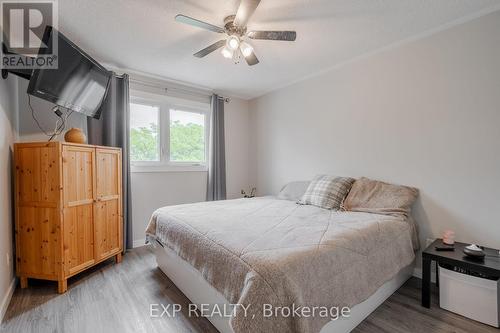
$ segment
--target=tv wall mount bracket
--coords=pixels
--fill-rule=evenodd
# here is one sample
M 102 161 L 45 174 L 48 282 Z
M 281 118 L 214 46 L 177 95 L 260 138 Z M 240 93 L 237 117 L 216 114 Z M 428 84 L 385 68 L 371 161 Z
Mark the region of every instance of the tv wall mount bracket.
M 10 73 L 25 79 L 30 80 L 32 74 L 32 70 L 24 69 L 10 69 L 2 68 L 1 71 L 1 75 L 2 79 L 7 79 L 9 74 Z M 5 43 L 2 42 L 2 54 L 15 54 L 17 53 L 9 52 L 8 50 L 5 44 Z

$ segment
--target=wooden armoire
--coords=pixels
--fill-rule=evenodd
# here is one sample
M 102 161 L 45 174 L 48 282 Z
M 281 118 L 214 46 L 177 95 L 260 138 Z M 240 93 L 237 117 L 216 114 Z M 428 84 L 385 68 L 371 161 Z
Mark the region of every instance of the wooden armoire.
M 122 184 L 121 149 L 117 148 L 58 142 L 35 142 L 31 143 L 16 143 L 14 148 L 15 182 L 15 216 L 16 272 L 20 279 L 22 288 L 27 288 L 28 278 L 44 279 L 58 281 L 58 293 L 64 293 L 67 289 L 67 279 L 92 266 L 113 256 L 120 262 L 123 245 Z

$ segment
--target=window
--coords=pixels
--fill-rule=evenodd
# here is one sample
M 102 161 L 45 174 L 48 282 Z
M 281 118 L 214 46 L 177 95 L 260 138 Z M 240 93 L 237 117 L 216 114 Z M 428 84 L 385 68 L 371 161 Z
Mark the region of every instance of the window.
M 133 97 L 130 104 L 130 158 L 133 172 L 170 171 L 197 171 L 206 170 L 209 113 L 209 104 L 195 102 L 191 103 L 163 96 L 150 95 L 146 97 L 141 96 Z
M 171 109 L 170 112 L 170 161 L 181 162 L 193 162 L 204 163 L 206 150 L 205 145 L 205 115 L 202 113 L 197 113 Z
M 160 161 L 160 141 L 158 125 L 159 123 L 159 107 L 157 106 L 134 103 L 130 103 L 130 159 L 132 162 L 139 161 Z

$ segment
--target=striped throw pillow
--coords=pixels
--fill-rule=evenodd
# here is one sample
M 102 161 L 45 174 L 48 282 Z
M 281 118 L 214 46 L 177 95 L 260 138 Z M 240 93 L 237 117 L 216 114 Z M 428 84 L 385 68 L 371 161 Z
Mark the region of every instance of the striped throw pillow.
M 318 175 L 312 180 L 305 193 L 297 203 L 304 205 L 312 205 L 327 209 L 339 210 L 342 202 L 348 193 L 355 179 L 347 177 L 340 177 L 324 175 Z

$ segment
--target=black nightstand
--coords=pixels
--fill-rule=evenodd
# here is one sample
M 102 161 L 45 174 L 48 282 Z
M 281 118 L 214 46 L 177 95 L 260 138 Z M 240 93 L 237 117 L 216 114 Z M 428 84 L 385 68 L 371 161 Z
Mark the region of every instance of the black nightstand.
M 437 264 L 444 263 L 459 267 L 472 272 L 481 273 L 493 277 L 500 277 L 500 260 L 498 250 L 489 248 L 483 248 L 486 255 L 483 259 L 478 260 L 467 257 L 463 252 L 463 247 L 470 245 L 467 244 L 456 242 L 454 246 L 454 251 L 437 251 L 435 247 L 444 245 L 441 239 L 437 239 L 422 252 L 422 294 L 421 305 L 430 309 L 431 288 L 430 290 L 431 280 L 431 262 L 434 260 Z

